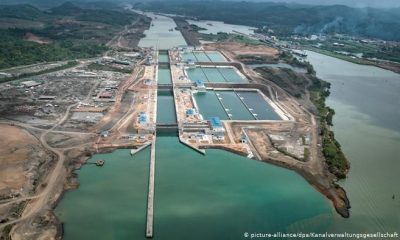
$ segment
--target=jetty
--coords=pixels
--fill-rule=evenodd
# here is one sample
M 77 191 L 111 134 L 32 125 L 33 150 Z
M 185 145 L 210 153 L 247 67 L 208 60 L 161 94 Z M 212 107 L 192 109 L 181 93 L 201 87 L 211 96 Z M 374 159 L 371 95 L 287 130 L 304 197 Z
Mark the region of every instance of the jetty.
M 148 238 L 152 238 L 153 236 L 153 227 L 154 219 L 153 221 L 154 216 L 153 211 L 154 213 L 154 193 L 155 173 L 155 160 L 156 156 L 155 155 L 156 137 L 154 137 L 153 141 L 151 144 L 150 167 L 149 174 L 149 184 L 148 193 L 147 212 L 146 233 L 146 237 Z
M 149 142 L 151 143 L 147 143 L 143 145 L 136 149 L 131 149 L 130 153 L 132 156 L 144 149 L 151 145 L 153 143 Z

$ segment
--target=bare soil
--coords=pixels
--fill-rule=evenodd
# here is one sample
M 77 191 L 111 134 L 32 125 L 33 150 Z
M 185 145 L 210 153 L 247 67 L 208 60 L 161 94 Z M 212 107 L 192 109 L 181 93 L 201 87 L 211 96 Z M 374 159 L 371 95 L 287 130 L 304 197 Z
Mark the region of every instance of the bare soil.
M 224 42 L 222 43 L 215 43 L 205 44 L 204 47 L 206 50 L 221 51 L 222 51 L 229 56 L 228 57 L 235 59 L 240 55 L 250 55 L 267 56 L 273 58 L 277 57 L 279 55 L 279 51 L 277 49 L 264 45 L 248 45 L 240 43 L 230 42 Z

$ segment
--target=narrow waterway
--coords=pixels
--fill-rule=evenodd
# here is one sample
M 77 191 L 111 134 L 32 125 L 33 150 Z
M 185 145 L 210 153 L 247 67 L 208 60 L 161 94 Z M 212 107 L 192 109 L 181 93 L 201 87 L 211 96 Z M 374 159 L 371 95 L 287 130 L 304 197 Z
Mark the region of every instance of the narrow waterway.
M 172 92 L 168 91 L 158 91 L 157 110 L 157 122 L 160 123 L 166 123 L 168 124 L 177 122 L 176 118 L 175 105 L 173 96 Z
M 380 231 L 400 231 L 400 189 L 399 185 L 400 179 L 400 157 L 399 153 L 400 141 L 400 75 L 375 67 L 358 65 L 316 53 L 307 51 L 308 59 L 314 67 L 318 77 L 331 83 L 331 94 L 327 101 L 328 105 L 335 109 L 336 114 L 333 120 L 334 124 L 333 130 L 351 164 L 349 177 L 340 183 L 347 191 L 352 206 L 350 219 L 344 220 L 337 217 L 331 227 L 332 231 L 373 232 Z M 394 194 L 396 199 L 391 199 Z
M 183 37 L 180 31 L 175 30 L 176 25 L 172 18 L 167 17 L 150 13 L 145 13 L 148 17 L 152 18 L 152 22 L 150 28 L 144 32 L 145 37 L 141 39 L 139 43 L 139 47 L 154 47 L 160 49 L 164 49 L 166 50 L 176 46 L 182 45 L 186 45 L 186 42 Z

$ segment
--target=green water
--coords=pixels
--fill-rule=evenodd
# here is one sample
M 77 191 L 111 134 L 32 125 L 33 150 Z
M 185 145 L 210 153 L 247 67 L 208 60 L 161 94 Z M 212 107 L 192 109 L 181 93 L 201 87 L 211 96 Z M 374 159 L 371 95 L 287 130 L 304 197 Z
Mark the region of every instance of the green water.
M 220 72 L 228 82 L 240 83 L 247 82 L 247 80 L 243 79 L 237 72 L 235 69 L 231 68 L 218 68 Z
M 224 109 L 220 103 L 214 91 L 208 91 L 204 93 L 198 93 L 194 95 L 196 101 L 199 109 L 200 114 L 202 115 L 204 119 L 208 119 L 212 117 L 218 117 L 222 120 L 229 120 L 229 118 Z
M 196 62 L 210 62 L 210 60 L 207 55 L 203 52 L 193 52 L 193 53 L 196 58 Z
M 158 62 L 165 63 L 169 63 L 169 57 L 168 52 L 162 51 L 160 51 L 158 57 Z
M 313 65 L 319 77 L 331 83 L 331 94 L 326 103 L 334 109 L 336 113 L 333 120 L 335 134 L 351 164 L 349 177 L 340 183 L 346 190 L 352 206 L 350 219 L 335 218 L 329 229 L 333 231 L 371 232 L 382 231 L 400 231 L 400 188 L 398 184 L 400 180 L 400 159 L 399 155 L 400 139 L 400 75 L 379 68 L 354 64 L 312 52 L 308 52 L 308 59 Z M 397 196 L 395 200 L 391 199 L 393 195 Z
M 187 69 L 187 73 L 190 80 L 194 82 L 194 81 L 198 80 L 202 80 L 202 81 L 206 82 L 208 81 L 206 76 L 203 71 L 199 68 L 195 67 L 197 68 L 191 68 Z
M 203 67 L 205 68 L 199 68 L 200 70 L 204 72 L 206 76 L 208 81 L 211 82 L 224 82 L 229 81 L 229 79 L 225 79 L 224 77 L 217 68 L 207 68 Z
M 279 116 L 273 109 L 258 92 L 242 91 L 238 91 L 237 93 L 243 98 L 242 100 L 244 101 L 248 108 L 253 108 L 252 113 L 257 114 L 257 118 L 260 120 L 282 120 Z
M 172 93 L 168 91 L 158 91 L 157 104 L 157 122 L 162 123 L 176 123 L 176 116 L 174 100 Z
M 99 159 L 103 159 L 106 161 L 103 167 L 98 167 L 94 165 L 84 165 L 81 170 L 76 171 L 79 177 L 79 181 L 80 185 L 78 189 L 67 191 L 62 200 L 58 205 L 56 209 L 56 215 L 64 224 L 64 239 L 68 240 L 89 239 L 103 240 L 118 239 L 141 239 L 144 235 L 146 216 L 147 200 L 150 147 L 136 154 L 133 159 L 128 150 L 118 150 L 108 154 L 96 154 L 88 162 L 94 162 Z
M 225 107 L 233 120 L 256 120 L 250 112 L 238 97 L 235 92 L 231 91 L 216 91 L 216 92 L 219 98 L 220 97 L 222 102 Z
M 156 188 L 155 215 L 155 239 L 241 239 L 244 232 L 261 231 L 276 231 L 305 230 L 311 226 L 304 222 L 306 219 L 313 222 L 318 219 L 330 219 L 332 214 L 330 205 L 325 198 L 311 187 L 299 176 L 294 172 L 253 160 L 248 159 L 222 150 L 207 150 L 206 156 L 199 154 L 179 143 L 176 137 L 163 136 L 157 138 Z M 312 225 L 315 231 L 323 231 L 325 227 Z
M 172 84 L 172 80 L 170 68 L 159 66 L 158 69 L 158 84 Z
M 321 219 L 331 220 L 332 216 L 330 203 L 304 180 L 294 172 L 257 161 L 248 159 L 222 150 L 207 150 L 207 155 L 202 155 L 179 143 L 177 138 L 172 136 L 157 136 L 156 158 L 154 234 L 154 239 L 241 239 L 244 232 L 263 231 L 291 231 L 308 230 L 311 226 L 314 231 L 324 231 L 327 227 L 317 223 Z M 106 159 L 106 164 L 101 168 L 91 165 L 86 165 L 78 171 L 81 187 L 67 193 L 57 208 L 57 215 L 64 224 L 65 230 L 65 239 L 81 240 L 94 239 L 144 239 L 145 227 L 149 161 L 149 148 L 131 158 L 128 150 L 118 150 L 109 154 L 96 155 L 91 159 Z

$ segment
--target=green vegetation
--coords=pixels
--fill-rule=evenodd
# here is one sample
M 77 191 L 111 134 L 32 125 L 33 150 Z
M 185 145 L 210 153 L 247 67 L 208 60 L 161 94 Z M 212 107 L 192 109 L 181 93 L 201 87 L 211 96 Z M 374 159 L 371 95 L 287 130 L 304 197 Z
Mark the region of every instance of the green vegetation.
M 34 64 L 34 63 L 93 57 L 101 54 L 108 49 L 105 44 L 116 34 L 123 29 L 124 25 L 128 25 L 136 20 L 138 15 L 134 13 L 125 11 L 102 9 L 82 9 L 70 3 L 66 3 L 49 11 L 42 11 L 29 5 L 18 5 L 3 7 L 0 6 L 0 15 L 17 19 L 31 20 L 36 23 L 40 23 L 44 26 L 40 28 L 16 28 L 0 29 L 0 69 L 21 65 Z M 34 36 L 31 39 L 27 36 Z M 45 41 L 39 42 L 44 39 Z
M 122 68 L 113 67 L 113 66 L 104 65 L 96 63 L 90 63 L 92 64 L 88 65 L 88 69 L 93 70 L 111 71 L 117 72 L 126 73 L 128 74 L 132 72 L 132 69 Z
M 190 24 L 190 28 L 191 26 L 192 31 L 198 32 L 203 30 L 207 30 L 208 29 L 204 28 L 198 26 L 194 24 Z
M 290 69 L 284 68 L 278 68 L 262 67 L 255 70 L 260 73 L 263 77 L 273 82 L 279 86 L 293 96 L 300 98 L 305 95 L 306 88 L 309 84 L 308 78 L 303 74 L 299 74 Z
M 10 29 L 6 30 L 0 30 L 0 68 L 7 68 L 20 65 L 24 65 L 45 62 L 57 61 L 69 59 L 92 57 L 100 54 L 107 49 L 104 45 L 99 45 L 93 42 L 81 41 L 74 41 L 66 39 L 64 40 L 56 41 L 50 44 L 41 44 L 34 42 L 26 41 L 23 39 L 26 32 L 25 30 L 17 29 Z M 39 31 L 45 33 L 46 30 L 41 30 Z
M 364 42 L 346 38 L 342 37 L 326 37 L 328 38 L 324 41 L 315 40 L 311 41 L 301 40 L 295 41 L 310 50 L 318 52 L 352 62 L 359 64 L 371 64 L 370 61 L 366 60 L 368 58 L 373 58 L 391 61 L 395 62 L 400 63 L 400 45 L 394 43 L 372 42 Z M 363 56 L 360 59 L 360 53 Z
M 29 73 L 25 73 L 17 76 L 1 78 L 0 81 L 0 83 L 5 82 L 11 81 L 34 76 L 48 73 L 63 70 L 69 68 L 71 68 L 79 64 L 78 63 L 77 61 L 69 61 L 69 62 L 61 66 L 56 67 L 47 69 L 41 71 Z
M 238 55 L 237 58 L 239 61 L 245 64 L 271 64 L 278 63 L 278 58 L 276 58 L 264 55 L 250 55 L 244 54 L 242 55 Z
M 137 3 L 135 7 L 146 10 L 176 14 L 194 17 L 201 19 L 222 21 L 232 24 L 238 24 L 258 27 L 262 31 L 268 32 L 268 29 L 272 29 L 277 36 L 289 36 L 293 34 L 307 35 L 312 34 L 327 33 L 325 34 L 339 33 L 379 38 L 387 40 L 400 40 L 400 11 L 393 9 L 353 8 L 340 5 L 324 6 L 315 6 L 261 2 L 253 2 L 243 1 L 237 2 L 215 1 L 150 1 L 143 3 Z
M 258 45 L 263 44 L 263 43 L 257 40 L 251 39 L 245 36 L 237 34 L 233 34 L 222 32 L 220 32 L 216 34 L 202 34 L 200 35 L 203 40 L 217 42 L 225 42 L 229 41 L 232 42 L 236 42 L 245 44 L 250 45 Z
M 319 113 L 320 121 L 320 134 L 322 138 L 322 152 L 326 160 L 329 167 L 330 172 L 334 174 L 337 178 L 341 179 L 346 178 L 347 171 L 350 167 L 349 163 L 341 149 L 341 145 L 339 143 L 335 138 L 334 133 L 329 129 L 333 124 L 332 120 L 335 113 L 333 109 L 325 105 L 325 99 L 329 96 L 330 92 L 329 93 L 330 84 L 326 82 L 315 77 L 315 75 L 312 79 L 312 83 L 309 88 L 311 100 L 317 108 Z
M 315 74 L 315 72 L 312 65 L 310 63 L 303 61 L 297 60 L 299 59 L 295 57 L 291 54 L 285 51 L 281 51 L 280 54 L 279 59 L 282 60 L 288 64 L 297 67 L 304 68 L 306 69 L 308 74 Z

